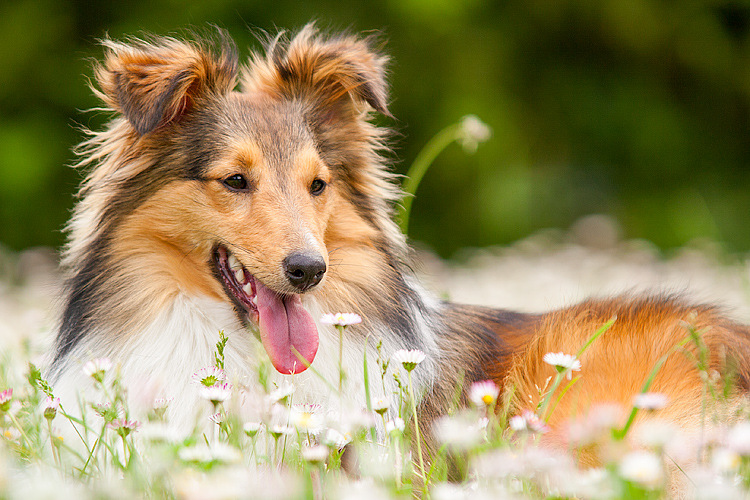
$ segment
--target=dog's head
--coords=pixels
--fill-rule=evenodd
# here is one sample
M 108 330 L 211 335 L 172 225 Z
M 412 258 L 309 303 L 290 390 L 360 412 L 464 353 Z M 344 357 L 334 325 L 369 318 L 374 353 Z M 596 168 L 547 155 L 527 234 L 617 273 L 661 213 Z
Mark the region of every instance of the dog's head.
M 100 97 L 121 116 L 95 140 L 99 156 L 107 158 L 91 173 L 82 193 L 93 199 L 95 186 L 107 184 L 110 195 L 97 224 L 111 233 L 115 254 L 153 267 L 157 255 L 162 273 L 181 287 L 233 302 L 243 319 L 257 324 L 264 346 L 278 371 L 291 374 L 306 369 L 296 353 L 311 363 L 318 348 L 318 332 L 311 316 L 302 306 L 301 295 L 324 288 L 332 273 L 332 263 L 340 249 L 342 255 L 376 247 L 383 229 L 373 216 L 393 193 L 377 153 L 382 138 L 380 131 L 366 121 L 371 108 L 386 114 L 387 88 L 384 73 L 385 58 L 373 51 L 368 41 L 350 37 L 322 37 L 310 26 L 288 41 L 278 37 L 268 42 L 265 54 L 252 56 L 249 66 L 240 71 L 233 43 L 223 34 L 219 44 L 161 39 L 123 43 L 106 41 L 107 56 L 96 72 Z

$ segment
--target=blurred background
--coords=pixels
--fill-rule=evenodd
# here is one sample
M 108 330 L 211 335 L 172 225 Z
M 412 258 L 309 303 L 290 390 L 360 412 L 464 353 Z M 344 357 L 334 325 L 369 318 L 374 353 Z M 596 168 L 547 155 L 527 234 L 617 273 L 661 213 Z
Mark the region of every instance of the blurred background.
M 491 126 L 495 134 L 470 157 L 455 143 L 439 156 L 417 192 L 410 224 L 411 237 L 449 258 L 462 247 L 507 244 L 542 228 L 566 228 L 588 214 L 606 214 L 618 221 L 625 238 L 644 238 L 667 250 L 701 239 L 720 242 L 728 252 L 750 251 L 750 5 L 749 1 L 542 0 L 520 1 L 460 0 L 308 1 L 224 0 L 91 2 L 71 0 L 7 0 L 0 3 L 0 245 L 13 251 L 40 245 L 59 247 L 80 174 L 67 166 L 75 162 L 71 149 L 81 138 L 77 125 L 98 128 L 107 117 L 83 111 L 98 105 L 87 86 L 92 59 L 102 55 L 96 39 L 151 32 L 170 34 L 187 27 L 215 23 L 231 32 L 245 57 L 257 43 L 251 30 L 297 29 L 314 18 L 324 28 L 382 32 L 392 59 L 391 71 L 393 120 L 380 120 L 399 131 L 394 147 L 397 171 L 404 174 L 423 145 L 440 129 L 474 113 Z

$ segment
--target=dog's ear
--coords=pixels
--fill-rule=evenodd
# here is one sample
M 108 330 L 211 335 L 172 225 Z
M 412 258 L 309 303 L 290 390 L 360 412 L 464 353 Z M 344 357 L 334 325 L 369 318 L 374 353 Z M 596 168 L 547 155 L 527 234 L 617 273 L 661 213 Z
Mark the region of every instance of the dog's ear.
M 281 34 L 268 42 L 265 57 L 254 55 L 242 82 L 244 91 L 266 93 L 278 98 L 303 99 L 311 103 L 320 120 L 333 121 L 359 115 L 358 111 L 362 110 L 362 104 L 367 104 L 380 113 L 390 116 L 387 106 L 388 90 L 386 79 L 386 69 L 387 57 L 381 55 L 372 49 L 372 38 L 362 39 L 344 35 L 328 38 L 319 35 L 313 25 L 308 25 L 289 42 L 284 42 Z
M 224 94 L 235 86 L 238 68 L 237 49 L 227 34 L 220 31 L 220 48 L 214 51 L 207 42 L 185 42 L 170 38 L 161 38 L 149 40 L 132 40 L 125 44 L 106 39 L 103 43 L 107 50 L 104 62 L 96 67 L 95 74 L 100 90 L 96 92 L 112 109 L 121 112 L 138 133 L 144 135 L 156 129 L 177 121 L 195 105 L 201 98 L 211 94 Z

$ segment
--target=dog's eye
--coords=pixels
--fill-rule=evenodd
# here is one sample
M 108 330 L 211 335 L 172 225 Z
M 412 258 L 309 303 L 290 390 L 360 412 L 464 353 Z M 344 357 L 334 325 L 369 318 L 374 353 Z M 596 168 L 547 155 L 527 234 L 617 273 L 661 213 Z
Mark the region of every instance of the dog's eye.
M 244 176 L 240 174 L 235 174 L 223 180 L 223 184 L 232 190 L 243 191 L 248 189 L 248 183 Z
M 327 183 L 321 179 L 316 179 L 312 181 L 310 187 L 310 191 L 312 195 L 317 196 L 323 193 L 327 185 Z

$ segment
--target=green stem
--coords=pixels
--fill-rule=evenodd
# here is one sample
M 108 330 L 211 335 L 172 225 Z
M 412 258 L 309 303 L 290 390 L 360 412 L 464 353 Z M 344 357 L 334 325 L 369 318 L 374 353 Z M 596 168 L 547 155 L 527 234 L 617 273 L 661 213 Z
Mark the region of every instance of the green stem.
M 662 366 L 671 354 L 680 349 L 688 342 L 690 341 L 690 336 L 680 342 L 672 348 L 657 361 L 644 384 L 641 390 L 641 393 L 649 392 L 648 391 L 656 376 Z M 638 412 L 638 408 L 634 406 L 624 427 L 620 430 L 614 432 L 614 438 L 619 440 L 624 439 L 633 423 Z
M 421 439 L 418 421 L 417 411 L 416 407 L 416 403 L 413 392 L 412 375 L 411 371 L 408 372 L 409 380 L 409 393 L 412 405 L 412 409 L 415 427 L 415 435 L 416 441 L 419 460 L 420 470 L 421 476 L 423 481 L 426 481 L 425 471 L 422 451 L 421 444 Z
M 438 132 L 424 147 L 417 156 L 414 161 L 408 172 L 402 188 L 405 194 L 399 213 L 400 226 L 403 233 L 408 235 L 408 229 L 410 213 L 413 198 L 422 179 L 429 167 L 438 155 L 452 142 L 458 138 L 458 133 L 460 129 L 460 124 L 453 124 Z
M 369 382 L 369 374 L 367 358 L 367 351 L 369 336 L 366 336 L 364 344 L 363 359 L 364 377 L 364 381 L 366 401 L 366 407 L 368 412 L 372 412 L 372 408 L 370 391 Z M 370 427 L 372 441 L 375 442 L 377 441 L 377 437 L 376 432 L 374 427 Z
M 8 412 L 7 414 L 9 418 L 10 418 L 14 425 L 19 431 L 24 440 L 27 444 L 29 450 L 32 454 L 36 456 L 36 454 L 33 449 L 32 444 L 29 438 L 16 418 L 12 413 Z
M 47 419 L 48 429 L 49 434 L 50 438 L 50 444 L 52 449 L 52 453 L 55 464 L 59 471 L 62 472 L 59 459 L 58 452 L 54 440 L 55 439 L 53 435 L 51 423 L 51 419 Z
M 338 388 L 339 396 L 342 397 L 343 375 L 343 335 L 344 327 L 340 325 L 335 326 L 339 332 L 339 383 Z

